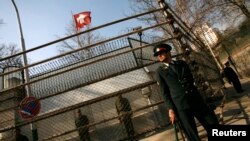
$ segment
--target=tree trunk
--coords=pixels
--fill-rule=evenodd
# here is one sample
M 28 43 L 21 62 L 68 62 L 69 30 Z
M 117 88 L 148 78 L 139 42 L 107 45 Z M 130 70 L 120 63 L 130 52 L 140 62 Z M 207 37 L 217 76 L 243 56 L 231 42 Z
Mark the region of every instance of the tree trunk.
M 250 19 L 250 12 L 246 7 L 245 5 L 239 5 L 239 7 L 243 13 L 245 15 L 246 15 L 247 18 Z

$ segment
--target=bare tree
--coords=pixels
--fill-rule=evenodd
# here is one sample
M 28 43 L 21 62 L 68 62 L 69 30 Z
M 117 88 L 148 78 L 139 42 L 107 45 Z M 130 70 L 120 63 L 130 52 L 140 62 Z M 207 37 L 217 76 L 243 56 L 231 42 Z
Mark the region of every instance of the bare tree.
M 240 9 L 243 14 L 249 19 L 250 19 L 250 12 L 247 7 L 246 5 L 246 1 L 244 0 L 223 0 L 225 1 L 224 4 L 228 4 L 230 7 L 230 5 L 234 6 L 239 9 Z
M 239 15 L 245 15 L 248 19 L 249 17 L 249 10 L 247 9 L 247 5 L 245 1 L 246 0 L 198 0 L 194 1 L 180 0 L 175 0 L 177 1 L 172 0 L 168 0 L 168 2 L 175 10 L 179 15 L 183 15 L 187 14 L 186 19 L 189 19 L 189 22 L 193 20 L 194 21 L 200 21 L 206 19 L 215 22 L 219 22 L 217 21 L 222 19 L 220 18 L 233 19 L 239 17 Z
M 62 43 L 58 48 L 59 53 L 64 53 L 70 51 L 75 50 L 79 48 L 83 48 L 89 45 L 97 42 L 101 40 L 102 38 L 98 33 L 94 32 L 87 32 L 89 33 L 82 34 L 76 37 L 72 38 L 68 40 L 63 41 Z M 75 53 L 71 54 L 71 56 L 78 60 L 83 60 L 87 56 L 89 55 L 89 51 L 88 49 L 84 49 Z M 66 36 L 69 36 L 77 33 L 74 22 L 72 21 L 70 25 L 66 28 Z M 90 27 L 90 25 L 89 25 L 85 28 L 89 29 Z
M 2 44 L 0 46 L 0 58 L 4 58 L 4 57 L 13 55 L 21 51 L 18 49 L 17 49 L 16 45 L 12 44 L 8 45 Z M 22 66 L 22 61 L 21 56 L 15 56 L 17 57 L 13 57 L 9 59 L 1 61 L 0 64 L 0 69 L 3 69 L 11 66 L 20 67 Z
M 157 0 L 139 0 L 133 1 L 135 0 L 130 0 L 131 8 L 134 12 L 135 13 L 141 13 L 147 11 L 148 11 L 159 8 L 159 6 L 157 2 Z M 165 18 L 163 14 L 159 12 L 155 12 L 138 18 L 138 20 L 139 20 L 145 23 L 145 24 L 150 26 L 164 22 L 165 22 Z M 160 32 L 162 32 L 164 37 L 170 37 L 171 33 L 166 27 L 166 26 L 163 25 L 158 28 L 156 28 L 153 30 Z M 155 36 L 157 35 L 152 35 Z M 154 33 L 153 31 L 152 33 Z
M 2 58 L 13 55 L 19 52 L 20 52 L 20 51 L 15 44 L 10 44 L 8 45 L 4 44 L 0 44 L 0 58 Z M 1 61 L 0 62 L 0 69 L 3 70 L 5 68 L 13 66 L 18 67 L 22 67 L 22 60 L 21 56 L 15 56 L 17 57 L 12 57 L 12 58 Z M 3 19 L 0 19 L 0 25 L 3 25 L 4 23 Z
M 235 26 L 238 26 L 244 17 L 249 19 L 249 11 L 247 8 L 247 4 L 245 0 L 190 0 L 166 0 L 166 2 L 169 6 L 183 22 L 187 27 L 190 31 L 195 32 L 202 29 L 204 25 L 208 25 L 209 28 L 218 26 L 219 25 L 227 25 L 227 28 L 235 28 Z M 131 0 L 133 7 L 132 9 L 137 13 L 144 11 L 149 11 L 147 10 L 158 8 L 157 0 Z M 153 23 L 157 23 L 162 20 L 164 20 L 160 14 L 154 13 L 150 16 L 145 17 L 138 19 L 143 21 L 147 24 Z M 200 39 L 205 43 L 204 39 Z M 203 34 L 200 31 L 199 34 Z M 200 35 L 197 35 L 199 39 Z M 164 29 L 164 27 L 161 28 Z M 165 31 L 167 30 L 162 30 Z

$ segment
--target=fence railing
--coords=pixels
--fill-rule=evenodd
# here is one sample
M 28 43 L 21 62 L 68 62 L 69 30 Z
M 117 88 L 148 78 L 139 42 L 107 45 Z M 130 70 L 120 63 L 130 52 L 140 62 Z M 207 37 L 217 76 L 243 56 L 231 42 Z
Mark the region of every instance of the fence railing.
M 164 26 L 173 21 L 169 20 L 165 22 L 160 23 L 121 35 L 100 41 L 78 49 L 63 53 L 41 61 L 18 68 L 12 68 L 7 70 L 0 74 L 0 78 L 4 79 L 4 88 L 0 90 L 0 139 L 4 140 L 8 140 L 15 137 L 14 132 L 18 127 L 30 140 L 33 134 L 28 124 L 36 125 L 39 140 L 78 140 L 80 135 L 79 130 L 88 128 L 89 135 L 92 140 L 126 140 L 135 137 L 140 138 L 140 135 L 150 131 L 168 126 L 168 117 L 160 94 L 154 78 L 154 72 L 158 64 L 152 53 L 153 46 L 161 42 L 170 42 L 181 38 L 180 34 L 169 38 L 164 38 L 155 40 L 146 38 L 140 39 L 133 38 L 134 35 L 141 32 Z M 101 28 L 149 14 L 162 10 L 164 9 L 157 9 L 149 11 L 112 22 L 69 36 L 65 37 L 5 58 L 0 58 L 1 62 L 23 54 L 32 52 L 48 46 Z M 25 98 L 25 91 L 24 87 L 28 85 L 31 89 L 31 95 L 35 97 L 41 104 L 41 108 L 39 114 L 29 119 L 23 119 L 20 115 L 20 109 L 23 105 L 19 103 Z M 216 65 L 211 61 L 211 57 L 205 53 L 201 53 L 193 49 L 191 54 L 203 75 L 208 75 L 209 79 L 217 80 L 216 71 Z M 128 100 L 130 110 L 121 114 L 118 111 L 117 100 L 120 95 Z M 81 109 L 82 114 L 86 115 L 89 121 L 88 125 L 76 126 L 76 110 Z M 23 80 L 23 69 L 29 69 L 30 75 L 30 80 L 28 83 Z M 174 56 L 180 57 L 186 53 L 179 54 L 175 51 Z M 128 117 L 128 123 L 125 123 L 123 119 Z M 190 41 L 186 41 L 190 46 L 194 45 Z M 81 57 L 75 59 L 76 54 Z

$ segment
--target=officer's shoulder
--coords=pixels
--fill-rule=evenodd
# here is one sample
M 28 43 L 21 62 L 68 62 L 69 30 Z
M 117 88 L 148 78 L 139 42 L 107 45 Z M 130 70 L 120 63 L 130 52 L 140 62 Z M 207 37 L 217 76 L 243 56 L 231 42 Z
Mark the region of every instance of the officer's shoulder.
M 176 60 L 176 63 L 179 64 L 187 64 L 186 61 L 182 60 Z
M 164 65 L 158 65 L 160 66 L 156 69 L 156 73 L 159 73 L 163 68 L 164 70 Z
M 186 63 L 186 61 L 179 59 L 180 60 L 176 60 L 176 62 L 181 63 Z

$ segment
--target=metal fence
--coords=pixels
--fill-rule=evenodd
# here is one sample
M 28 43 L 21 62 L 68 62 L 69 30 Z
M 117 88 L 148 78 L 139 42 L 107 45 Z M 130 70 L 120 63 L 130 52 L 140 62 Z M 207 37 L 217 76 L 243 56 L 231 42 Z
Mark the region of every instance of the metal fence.
M 0 75 L 2 88 L 0 96 L 0 140 L 12 140 L 15 136 L 14 132 L 18 126 L 22 133 L 30 139 L 34 137 L 34 133 L 30 126 L 37 129 L 38 140 L 79 140 L 79 136 L 78 129 L 86 127 L 76 127 L 75 122 L 76 109 L 81 109 L 82 114 L 87 115 L 89 122 L 88 126 L 91 140 L 95 141 L 128 140 L 132 137 L 128 137 L 125 126 L 120 123 L 120 119 L 127 114 L 118 115 L 116 108 L 116 101 L 119 94 L 128 99 L 132 110 L 126 113 L 132 115 L 131 119 L 134 127 L 135 133 L 133 137 L 142 138 L 145 133 L 161 128 L 166 127 L 168 123 L 167 113 L 154 78 L 154 72 L 158 65 L 152 54 L 153 46 L 160 42 L 167 42 L 177 39 L 177 37 L 159 40 L 152 40 L 148 41 L 145 36 L 142 40 L 134 38 L 138 32 L 154 28 L 160 26 L 164 26 L 170 21 L 167 21 L 153 26 L 147 27 L 140 30 L 131 32 L 115 37 L 72 51 L 35 63 L 29 65 L 21 68 L 12 67 L 7 69 Z M 195 60 L 203 78 L 206 78 L 207 82 L 218 81 L 216 74 L 216 65 L 207 53 L 200 53 L 200 50 L 193 50 L 190 57 Z M 20 111 L 23 106 L 19 104 L 25 97 L 25 86 L 29 86 L 31 90 L 31 94 L 41 103 L 41 108 L 38 115 L 29 119 L 24 119 L 20 117 Z M 23 53 L 27 53 L 70 38 L 127 20 L 162 10 L 163 9 L 156 9 L 96 27 L 34 48 L 12 56 L 0 59 L 2 61 L 15 57 Z M 30 73 L 30 82 L 24 84 L 23 73 L 24 68 L 28 68 Z M 82 55 L 80 60 L 73 57 L 73 55 Z M 196 74 L 195 65 L 190 64 L 190 66 Z M 177 52 L 173 53 L 178 56 Z
M 120 140 L 128 138 L 123 125 L 119 123 L 118 116 L 115 107 L 115 101 L 118 95 L 122 95 L 128 99 L 131 104 L 133 114 L 132 118 L 135 130 L 138 135 L 148 130 L 152 130 L 160 125 L 166 125 L 166 114 L 160 111 L 162 102 L 161 98 L 156 90 L 155 82 L 149 74 L 142 68 L 156 62 L 150 61 L 142 65 L 138 65 L 138 60 L 135 55 L 135 48 L 132 48 L 128 41 L 128 34 L 123 37 L 118 39 L 114 39 L 109 41 L 88 47 L 88 52 L 73 52 L 73 54 L 79 54 L 84 55 L 83 60 L 78 60 L 72 57 L 72 54 L 67 55 L 63 55 L 57 58 L 43 61 L 37 64 L 31 64 L 29 68 L 30 76 L 30 83 L 23 83 L 23 76 L 22 69 L 13 67 L 6 69 L 1 77 L 3 81 L 4 86 L 1 92 L 1 108 L 0 112 L 1 116 L 1 140 L 9 140 L 15 137 L 14 130 L 19 127 L 22 133 L 31 139 L 33 134 L 30 128 L 30 124 L 37 128 L 38 140 L 79 140 L 79 136 L 74 122 L 76 109 L 81 109 L 83 114 L 86 114 L 90 122 L 89 126 L 91 139 L 94 140 Z M 20 93 L 24 94 L 26 85 L 30 87 L 32 96 L 39 100 L 41 104 L 41 110 L 37 116 L 28 120 L 20 117 L 20 101 L 26 96 L 23 95 L 19 98 Z M 145 97 L 142 90 L 146 88 L 151 96 Z
M 54 68 L 56 70 L 40 74 L 36 73 L 31 79 L 31 81 L 39 79 L 41 80 L 30 85 L 31 89 L 32 95 L 39 99 L 42 107 L 38 117 L 43 117 L 32 123 L 37 125 L 38 131 L 39 139 L 44 140 L 49 140 L 53 138 L 54 140 L 77 139 L 78 135 L 75 129 L 74 120 L 74 111 L 76 108 L 80 108 L 84 114 L 88 115 L 90 122 L 96 126 L 90 126 L 91 137 L 95 139 L 108 140 L 113 139 L 117 140 L 126 138 L 126 133 L 124 133 L 124 128 L 117 120 L 117 114 L 115 110 L 115 103 L 116 97 L 120 94 L 129 99 L 133 110 L 134 111 L 133 118 L 135 128 L 138 133 L 154 128 L 167 122 L 161 118 L 166 118 L 166 113 L 160 112 L 158 104 L 162 103 L 162 102 L 152 77 L 142 68 L 156 62 L 150 61 L 142 65 L 138 65 L 134 52 L 131 52 L 131 47 L 126 45 L 117 49 L 117 47 L 111 48 L 110 52 L 84 60 L 80 62 L 70 64 L 66 67 L 62 66 Z M 30 138 L 32 134 L 25 120 L 22 120 L 14 109 L 19 108 L 12 104 L 15 100 L 7 102 L 11 104 L 1 109 L 1 113 L 9 112 L 10 113 L 2 116 L 6 119 L 13 116 L 12 124 L 6 124 L 3 129 L 8 127 L 10 131 L 14 125 L 21 126 L 22 131 Z M 150 97 L 144 97 L 142 90 L 141 89 L 150 87 L 148 92 L 153 96 Z M 105 133 L 116 131 L 118 133 L 112 136 Z M 98 61 L 95 63 L 90 63 L 86 61 L 91 60 L 94 61 Z M 47 68 L 52 67 L 54 62 L 51 62 Z M 149 105 L 156 104 L 156 106 L 144 108 Z M 15 86 L 12 80 L 8 82 L 12 82 L 12 86 Z M 57 73 L 60 74 L 54 76 L 52 75 Z M 62 110 L 64 111 L 58 113 L 56 112 Z M 73 69 L 70 71 L 66 71 L 69 69 Z M 4 130 L 8 132 L 8 128 Z M 95 123 L 102 122 L 99 124 Z

